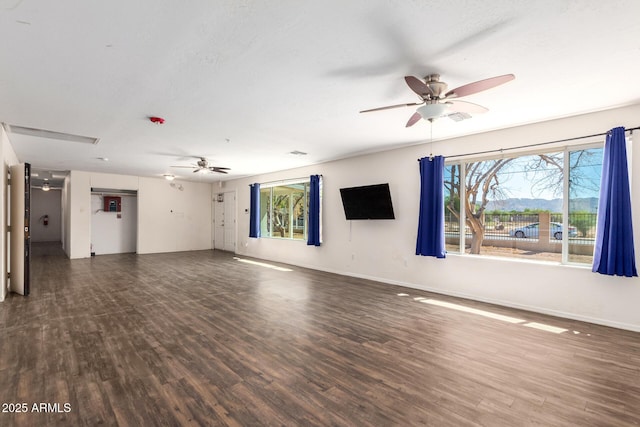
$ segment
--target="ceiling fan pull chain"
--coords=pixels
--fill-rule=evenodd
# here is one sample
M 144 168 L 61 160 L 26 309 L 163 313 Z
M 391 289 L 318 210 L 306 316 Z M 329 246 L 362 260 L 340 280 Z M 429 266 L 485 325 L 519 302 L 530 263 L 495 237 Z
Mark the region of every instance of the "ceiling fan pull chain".
M 429 161 L 433 161 L 434 156 L 433 155 L 432 151 L 433 145 L 433 123 L 434 119 L 432 118 L 429 119 L 430 125 L 430 148 Z

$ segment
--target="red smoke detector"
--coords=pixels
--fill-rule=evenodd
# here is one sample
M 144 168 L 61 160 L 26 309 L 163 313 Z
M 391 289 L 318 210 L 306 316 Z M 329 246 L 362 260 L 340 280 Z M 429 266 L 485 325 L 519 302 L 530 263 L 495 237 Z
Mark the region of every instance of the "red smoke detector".
M 163 118 L 159 117 L 149 117 L 149 120 L 153 123 L 158 124 L 162 124 L 166 121 Z

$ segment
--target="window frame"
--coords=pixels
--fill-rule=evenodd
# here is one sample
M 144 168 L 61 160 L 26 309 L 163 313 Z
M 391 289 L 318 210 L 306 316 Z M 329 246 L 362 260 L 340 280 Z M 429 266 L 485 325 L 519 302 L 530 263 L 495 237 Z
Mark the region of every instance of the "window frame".
M 499 154 L 494 156 L 486 155 L 476 157 L 472 155 L 468 156 L 462 156 L 449 160 L 445 159 L 445 166 L 457 165 L 459 169 L 460 190 L 459 188 L 460 208 L 458 224 L 459 228 L 459 239 L 457 251 L 447 252 L 454 255 L 498 259 L 509 261 L 538 263 L 544 261 L 538 260 L 527 260 L 515 257 L 478 254 L 469 254 L 465 253 L 466 237 L 466 223 L 467 213 L 463 201 L 467 196 L 466 181 L 467 163 L 495 160 L 501 158 L 516 158 L 554 152 L 563 152 L 563 158 L 562 223 L 563 230 L 569 230 L 569 212 L 570 188 L 569 184 L 570 174 L 563 171 L 570 171 L 570 152 L 599 148 L 604 149 L 605 142 L 603 138 L 579 144 L 560 146 L 550 146 L 543 149 L 524 150 L 515 152 L 509 155 Z M 569 261 L 569 239 L 562 237 L 561 261 L 557 264 L 577 267 L 590 268 L 591 264 Z M 627 152 L 631 145 L 627 143 Z
M 260 237 L 267 238 L 279 240 L 302 241 L 306 242 L 308 234 L 308 206 L 310 186 L 310 178 L 300 178 L 294 179 L 264 183 L 260 183 L 260 193 L 261 198 L 260 207 Z M 288 208 L 289 223 L 288 226 L 288 236 L 282 237 L 274 235 L 273 224 L 272 222 L 267 233 L 263 228 L 262 194 L 264 190 L 269 190 L 269 209 L 268 213 L 269 221 L 273 221 L 274 202 L 273 204 L 274 188 L 291 186 L 295 185 L 303 185 L 303 199 L 302 201 L 304 208 L 302 237 L 295 237 L 294 228 L 294 222 L 296 222 L 296 218 L 294 214 L 294 206 L 292 206 L 289 199 Z

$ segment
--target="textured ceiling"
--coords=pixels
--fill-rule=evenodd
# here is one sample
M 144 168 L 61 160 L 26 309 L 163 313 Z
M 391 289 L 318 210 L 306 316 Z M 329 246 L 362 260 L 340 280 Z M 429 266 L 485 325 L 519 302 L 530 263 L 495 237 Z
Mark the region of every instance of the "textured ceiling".
M 429 0 L 327 0 L 323 1 L 191 0 L 88 1 L 84 0 L 0 0 L 0 121 L 7 124 L 99 138 L 95 145 L 8 133 L 20 160 L 30 162 L 34 168 L 54 170 L 80 170 L 150 176 L 172 173 L 191 179 L 212 181 L 296 167 L 416 143 L 429 139 L 429 124 L 423 121 L 408 129 L 403 127 L 415 108 L 358 114 L 363 109 L 419 100 L 404 83 L 403 76 L 439 73 L 451 88 L 508 72 L 517 75 L 513 82 L 464 99 L 490 108 L 488 113 L 460 122 L 440 118 L 433 127 L 433 138 L 441 139 L 604 109 L 640 102 L 640 91 L 635 81 L 640 72 L 640 2 L 636 0 L 597 1 Z M 206 156 L 214 165 L 231 167 L 229 176 L 192 174 L 190 170 L 170 167 L 196 162 L 195 156 Z M 167 120 L 163 125 L 153 125 L 147 117 L 160 116 Z M 289 154 L 296 150 L 309 153 L 305 156 Z

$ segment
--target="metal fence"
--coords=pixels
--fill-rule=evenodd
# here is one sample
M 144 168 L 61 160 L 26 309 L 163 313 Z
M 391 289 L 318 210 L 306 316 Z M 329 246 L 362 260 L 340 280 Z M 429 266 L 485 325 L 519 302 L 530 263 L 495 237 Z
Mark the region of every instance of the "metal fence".
M 492 213 L 484 215 L 485 240 L 503 240 L 524 239 L 537 240 L 539 236 L 539 215 L 530 213 Z M 549 228 L 549 241 L 561 243 L 563 237 L 567 236 L 571 243 L 584 244 L 593 244 L 597 220 L 597 213 L 569 213 L 569 223 L 568 234 L 563 231 L 563 215 L 557 213 L 547 214 L 550 219 Z M 460 224 L 458 218 L 450 212 L 446 211 L 445 216 L 445 232 L 448 237 L 460 236 Z M 472 237 L 470 228 L 466 225 L 465 232 L 467 239 Z
M 508 214 L 503 213 L 499 214 L 486 214 L 484 217 L 485 240 L 510 240 L 516 238 L 538 239 L 539 217 L 537 214 L 525 213 L 510 213 Z M 467 233 L 467 237 L 471 237 L 470 229 Z

